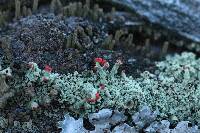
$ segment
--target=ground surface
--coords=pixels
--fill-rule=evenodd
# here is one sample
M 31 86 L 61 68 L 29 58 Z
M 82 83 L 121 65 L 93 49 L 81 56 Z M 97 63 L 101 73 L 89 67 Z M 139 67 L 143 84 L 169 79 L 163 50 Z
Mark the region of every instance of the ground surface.
M 77 71 L 81 72 L 87 70 L 93 70 L 94 66 L 94 59 L 98 57 L 105 58 L 112 66 L 117 59 L 121 59 L 124 64 L 120 67 L 120 71 L 125 70 L 126 74 L 134 77 L 138 77 L 142 71 L 148 71 L 152 72 L 156 69 L 154 62 L 162 59 L 162 48 L 163 40 L 156 42 L 159 45 L 151 45 L 149 49 L 147 42 L 145 46 L 146 36 L 142 36 L 139 31 L 132 32 L 137 36 L 135 40 L 136 46 L 128 47 L 123 45 L 128 35 L 127 33 L 119 38 L 115 38 L 116 44 L 113 49 L 109 49 L 104 48 L 104 43 L 108 34 L 114 34 L 120 28 L 116 28 L 116 25 L 108 23 L 107 21 L 103 22 L 95 22 L 88 18 L 76 17 L 61 17 L 48 13 L 44 15 L 37 13 L 35 15 L 22 18 L 10 23 L 8 27 L 3 30 L 0 34 L 3 38 L 9 38 L 9 42 L 5 42 L 10 44 L 10 50 L 12 58 L 7 62 L 3 64 L 4 68 L 8 63 L 13 69 L 13 75 L 23 76 L 23 73 L 19 72 L 25 70 L 25 67 L 28 62 L 36 62 L 42 69 L 46 65 L 52 66 L 53 72 L 64 73 L 62 74 L 70 73 Z M 30 110 L 27 106 L 27 101 L 31 98 L 25 96 L 26 90 L 16 92 L 14 97 L 9 99 L 5 107 L 0 110 L 0 114 L 8 120 L 8 127 L 3 130 L 11 133 L 24 132 L 61 132 L 57 127 L 57 122 L 62 120 L 64 115 L 69 109 L 53 100 L 51 106 L 42 106 L 35 110 Z M 33 124 L 29 130 L 23 129 L 23 124 L 28 121 Z M 6 52 L 1 49 L 2 60 L 6 61 Z M 169 47 L 171 54 L 174 49 L 180 51 L 180 48 Z M 9 79 L 11 88 L 14 88 L 15 85 L 11 84 L 13 79 Z M 21 126 L 17 126 L 16 121 L 20 122 Z M 92 27 L 92 33 L 87 29 Z M 138 42 L 143 42 L 144 43 L 140 46 Z M 72 42 L 68 43 L 70 37 Z

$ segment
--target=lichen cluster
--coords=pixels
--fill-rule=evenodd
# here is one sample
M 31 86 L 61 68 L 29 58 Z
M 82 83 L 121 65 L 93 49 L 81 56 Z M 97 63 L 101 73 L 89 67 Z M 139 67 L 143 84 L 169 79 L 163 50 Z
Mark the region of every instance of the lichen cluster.
M 10 67 L 7 68 L 2 70 L 1 64 L 0 66 L 0 108 L 3 108 L 5 105 L 8 99 L 14 95 L 14 91 L 10 89 L 7 83 L 6 82 L 6 77 L 10 77 L 11 75 L 11 71 Z
M 171 119 L 177 119 L 181 120 L 186 119 L 199 121 L 199 110 L 200 106 L 199 97 L 200 99 L 199 90 L 200 92 L 199 83 L 199 69 L 200 59 L 196 59 L 195 55 L 192 53 L 182 53 L 181 55 L 167 56 L 166 60 L 156 63 L 158 69 L 154 75 L 144 75 L 139 82 L 141 82 L 142 87 L 145 88 L 145 93 L 147 93 L 150 95 L 146 99 L 148 104 L 155 109 L 158 108 L 161 112 L 162 117 L 171 117 Z
M 83 114 L 91 112 L 94 112 L 99 109 L 106 107 L 114 107 L 114 104 L 118 108 L 122 109 L 125 108 L 130 108 L 128 109 L 136 108 L 139 104 L 139 99 L 142 99 L 143 93 L 138 83 L 130 78 L 132 77 L 127 78 L 123 72 L 123 77 L 116 76 L 118 68 L 120 64 L 116 63 L 113 67 L 111 71 L 105 70 L 106 69 L 99 64 L 96 64 L 97 72 L 87 72 L 80 74 L 77 71 L 72 74 L 62 75 L 50 73 L 46 76 L 47 81 L 44 81 L 44 77 L 45 71 L 41 71 L 35 63 L 32 63 L 34 67 L 29 70 L 26 75 L 26 86 L 33 87 L 36 89 L 36 95 L 34 99 L 41 104 L 44 104 L 43 100 L 47 101 L 47 99 L 52 100 L 50 94 L 56 91 L 60 92 L 59 102 L 68 104 L 71 111 L 74 111 L 79 114 Z M 100 86 L 101 84 L 105 86 L 105 89 Z M 99 99 L 94 100 L 96 97 Z
M 153 74 L 146 71 L 141 74 L 141 77 L 135 79 L 130 76 L 126 76 L 124 72 L 121 73 L 121 76 L 116 73 L 120 65 L 120 61 L 117 62 L 110 71 L 97 62 L 95 67 L 96 71 L 89 71 L 81 73 L 75 72 L 72 74 L 61 75 L 52 73 L 48 73 L 46 77 L 49 80 L 45 81 L 43 80 L 45 72 L 39 69 L 35 63 L 35 68 L 29 70 L 26 75 L 27 79 L 29 79 L 27 84 L 32 84 L 37 90 L 36 99 L 41 99 L 38 97 L 45 97 L 50 96 L 51 92 L 56 90 L 59 94 L 59 102 L 68 105 L 69 109 L 75 112 L 83 115 L 104 108 L 128 109 L 131 114 L 136 111 L 139 106 L 147 104 L 152 108 L 160 110 L 160 117 L 163 118 L 169 117 L 173 120 L 194 120 L 199 121 L 199 109 L 200 105 L 199 100 L 200 97 L 199 92 L 200 91 L 199 84 L 199 67 L 200 59 L 197 59 L 193 53 L 182 53 L 181 55 L 167 56 L 166 60 L 156 63 L 158 68 Z

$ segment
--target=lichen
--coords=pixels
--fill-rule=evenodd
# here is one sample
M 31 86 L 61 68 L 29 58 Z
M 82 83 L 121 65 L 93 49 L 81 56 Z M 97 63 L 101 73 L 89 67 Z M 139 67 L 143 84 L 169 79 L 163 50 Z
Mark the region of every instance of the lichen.
M 83 122 L 84 124 L 82 117 L 77 120 L 76 120 L 72 117 L 69 115 L 65 115 L 65 119 L 64 120 L 59 122 L 59 128 L 63 128 L 62 129 L 61 133 L 73 132 L 78 133 L 102 133 L 106 132 L 119 133 L 138 133 L 142 132 L 149 133 L 157 133 L 155 132 L 164 133 L 199 133 L 199 131 L 198 126 L 193 124 L 188 121 L 181 121 L 177 123 L 178 124 L 173 127 L 169 127 L 171 123 L 167 120 L 159 120 L 161 121 L 156 120 L 157 116 L 153 113 L 148 106 L 144 106 L 137 113 L 133 114 L 133 117 L 137 117 L 137 120 L 134 119 L 131 125 L 126 123 L 128 122 L 124 116 L 123 112 L 119 112 L 116 114 L 117 110 L 103 109 L 96 113 L 91 113 L 88 117 L 90 121 L 90 122 L 94 127 L 93 131 L 89 131 L 84 127 Z M 156 112 L 158 111 L 153 111 Z
M 176 117 L 180 120 L 184 120 L 187 119 L 199 121 L 199 112 L 200 104 L 199 100 L 200 96 L 199 80 L 199 67 L 200 59 L 196 59 L 195 55 L 192 53 L 182 53 L 181 55 L 167 56 L 166 60 L 156 63 L 158 70 L 153 74 L 146 72 L 142 74 L 142 78 L 137 81 L 140 82 L 142 86 L 141 87 L 145 89 L 146 103 L 155 109 L 158 108 L 161 113 L 161 117 Z
M 31 107 L 31 103 L 35 102 L 44 105 L 49 105 L 51 101 L 54 97 L 54 95 L 51 95 L 51 90 L 53 90 L 54 89 L 52 85 L 51 85 L 54 81 L 58 75 L 59 74 L 49 73 L 51 72 L 47 70 L 43 70 L 39 69 L 36 63 L 30 62 L 29 65 L 30 69 L 27 72 L 25 76 L 25 84 L 21 85 L 25 88 L 26 88 L 30 89 L 33 88 L 34 92 L 31 93 L 35 93 L 31 95 L 32 101 L 30 101 L 30 105 Z
M 62 129 L 61 133 L 66 133 L 70 132 L 79 133 L 85 133 L 87 132 L 85 128 L 83 126 L 83 119 L 81 118 L 77 120 L 76 120 L 72 117 L 68 116 L 70 115 L 65 115 L 65 117 L 64 121 L 60 122 L 59 123 L 59 127 L 62 128 Z
M 70 111 L 83 115 L 105 108 L 126 109 L 131 113 L 133 113 L 142 105 L 147 105 L 156 110 L 160 111 L 160 117 L 163 118 L 169 117 L 173 120 L 175 118 L 179 120 L 194 120 L 199 122 L 199 112 L 200 104 L 199 100 L 200 96 L 199 79 L 199 67 L 200 59 L 196 59 L 194 54 L 190 53 L 182 53 L 181 55 L 167 56 L 166 60 L 158 62 L 156 64 L 158 68 L 154 73 L 146 72 L 148 71 L 143 72 L 139 78 L 135 78 L 128 76 L 123 72 L 122 72 L 121 76 L 117 74 L 120 66 L 121 62 L 117 61 L 111 70 L 106 69 L 109 65 L 106 63 L 102 64 L 96 61 L 95 71 L 88 71 L 81 73 L 75 72 L 72 74 L 60 74 L 51 73 L 45 74 L 46 72 L 39 69 L 36 63 L 33 68 L 28 71 L 26 76 L 28 80 L 27 84 L 33 85 L 37 91 L 36 99 L 46 99 L 50 102 L 52 98 L 49 92 L 54 89 L 58 91 L 59 95 L 59 99 L 57 99 L 60 103 L 64 103 L 68 105 Z M 45 75 L 47 82 L 43 81 Z
M 8 120 L 2 116 L 0 116 L 0 129 L 4 129 L 8 126 Z M 0 131 L 1 133 L 1 130 Z
M 96 67 L 97 69 L 96 73 L 92 72 L 86 72 L 86 74 L 79 74 L 77 71 L 72 74 L 62 75 L 51 73 L 45 77 L 49 80 L 46 83 L 43 79 L 45 72 L 38 68 L 37 64 L 33 63 L 31 68 L 27 71 L 26 78 L 26 85 L 35 87 L 37 94 L 35 98 L 39 103 L 42 103 L 42 99 L 47 97 L 51 99 L 49 96 L 49 91 L 56 88 L 60 93 L 60 97 L 59 102 L 65 102 L 69 104 L 69 108 L 79 114 L 83 114 L 93 112 L 97 109 L 97 110 L 105 107 L 112 107 L 124 109 L 128 104 L 132 104 L 129 109 L 133 109 L 140 105 L 139 99 L 142 99 L 143 93 L 138 83 L 130 78 L 125 77 L 127 76 L 120 77 L 116 75 L 118 67 L 120 66 L 119 62 L 113 66 L 111 71 L 106 70 L 104 66 L 101 66 L 98 62 Z M 100 84 L 104 84 L 105 88 L 101 90 Z
M 188 121 L 182 121 L 178 123 L 174 129 L 170 129 L 170 122 L 167 120 L 163 120 L 159 122 L 153 122 L 150 126 L 145 129 L 145 132 L 148 133 L 156 132 L 171 133 L 179 133 L 183 132 L 188 133 L 198 133 L 199 131 L 198 126 L 194 125 L 196 126 L 189 126 L 189 124 L 192 124 Z
M 11 90 L 6 82 L 6 77 L 11 76 L 11 70 L 9 66 L 7 69 L 2 70 L 1 65 L 0 66 L 0 71 L 1 69 L 0 74 L 0 108 L 3 108 L 5 105 L 8 99 L 9 98 L 13 96 L 14 95 L 14 91 Z

